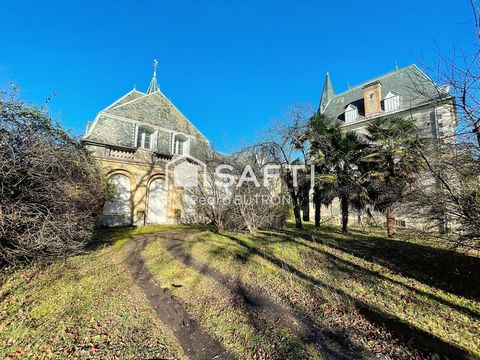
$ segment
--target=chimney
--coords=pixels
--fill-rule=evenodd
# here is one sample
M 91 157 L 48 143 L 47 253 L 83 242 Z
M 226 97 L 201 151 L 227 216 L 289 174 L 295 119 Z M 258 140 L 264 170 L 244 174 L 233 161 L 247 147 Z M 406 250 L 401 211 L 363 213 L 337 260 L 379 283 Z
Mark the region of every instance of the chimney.
M 381 106 L 381 83 L 378 81 L 364 85 L 363 90 L 364 100 L 365 116 L 367 116 L 378 113 L 382 111 Z

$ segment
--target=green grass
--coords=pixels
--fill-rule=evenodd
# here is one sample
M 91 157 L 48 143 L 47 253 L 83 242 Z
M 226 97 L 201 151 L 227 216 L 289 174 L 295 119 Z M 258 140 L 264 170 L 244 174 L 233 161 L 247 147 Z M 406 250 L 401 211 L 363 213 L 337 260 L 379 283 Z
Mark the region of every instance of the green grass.
M 418 358 L 424 355 L 405 342 L 417 331 L 480 357 L 480 312 L 478 276 L 480 272 L 480 258 L 447 250 L 431 239 L 424 241 L 405 233 L 392 240 L 375 231 L 366 233 L 354 228 L 349 234 L 342 234 L 335 228 L 323 227 L 317 230 L 309 223 L 300 231 L 288 227 L 282 230 L 260 232 L 254 235 L 227 232 L 217 234 L 200 227 L 197 233 L 187 239 L 186 245 L 195 259 L 280 303 L 313 320 L 317 327 L 327 331 L 367 357 L 370 350 L 385 359 Z M 158 319 L 143 293 L 135 284 L 125 264 L 125 259 L 134 243 L 132 236 L 186 228 L 188 226 L 148 226 L 141 228 L 116 228 L 97 232 L 94 246 L 85 254 L 54 262 L 48 265 L 35 264 L 13 271 L 0 273 L 0 357 L 45 358 L 185 358 L 170 331 Z M 324 358 L 322 352 L 239 300 L 236 295 L 214 280 L 186 266 L 171 256 L 160 238 L 148 245 L 142 255 L 159 285 L 170 289 L 185 305 L 188 313 L 241 359 L 288 358 Z M 388 326 L 392 321 L 401 327 Z
M 14 272 L 3 274 L 0 289 L 0 358 L 16 357 L 27 358 L 129 358 L 159 358 L 176 359 L 184 357 L 170 331 L 158 321 L 156 315 L 141 291 L 135 284 L 126 267 L 124 260 L 130 245 L 125 239 L 140 230 L 115 229 L 101 232 L 117 239 L 111 246 L 106 246 L 85 254 L 58 261 L 48 265 L 34 264 Z M 140 231 L 153 231 L 154 228 L 145 228 Z
M 478 267 L 479 259 L 418 244 L 359 233 L 345 235 L 331 228 L 323 228 L 318 231 L 310 228 L 300 232 L 292 230 L 259 233 L 255 236 L 232 233 L 216 234 L 206 231 L 189 239 L 188 246 L 196 258 L 228 275 L 258 287 L 278 301 L 291 306 L 317 319 L 319 325 L 345 335 L 359 348 L 372 349 L 386 356 L 407 358 L 414 355 L 409 348 L 396 343 L 389 332 L 382 330 L 382 319 L 372 319 L 364 309 L 380 313 L 385 319 L 393 319 L 415 329 L 423 331 L 459 348 L 465 349 L 478 356 L 480 352 L 479 320 L 480 306 L 479 301 L 469 298 L 471 286 L 459 284 L 463 281 L 474 281 L 474 277 L 468 271 L 475 273 L 476 269 L 465 268 L 470 263 Z M 456 284 L 448 283 L 448 279 L 457 280 Z M 407 259 L 404 269 L 401 262 Z M 466 264 L 460 268 L 461 260 Z M 460 272 L 458 279 L 455 272 Z
M 140 227 L 128 227 L 106 228 L 97 230 L 94 235 L 93 240 L 93 245 L 97 246 L 106 243 L 112 243 L 121 244 L 136 235 L 148 234 L 165 231 L 182 229 L 189 228 L 193 227 L 190 225 L 166 224 L 168 225 L 151 225 Z M 199 228 L 205 228 L 200 226 L 196 226 Z
M 242 304 L 238 302 L 234 296 L 213 280 L 187 267 L 171 256 L 160 241 L 156 241 L 147 246 L 143 254 L 147 266 L 161 286 L 169 289 L 186 304 L 188 312 L 209 332 L 222 341 L 225 346 L 242 358 L 246 359 L 269 358 L 310 359 L 321 358 L 309 345 L 305 345 L 297 338 L 293 336 L 285 329 L 272 323 L 268 318 L 260 317 Z

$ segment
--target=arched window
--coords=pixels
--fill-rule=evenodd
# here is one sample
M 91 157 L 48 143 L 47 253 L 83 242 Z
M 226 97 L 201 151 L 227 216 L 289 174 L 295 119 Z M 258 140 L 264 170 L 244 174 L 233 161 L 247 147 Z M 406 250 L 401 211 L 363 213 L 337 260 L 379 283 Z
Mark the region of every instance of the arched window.
M 187 155 L 189 148 L 188 150 L 189 145 L 188 140 L 186 136 L 181 134 L 177 134 L 174 136 L 173 149 L 173 153 L 176 155 Z
M 104 209 L 104 215 L 122 215 L 130 218 L 130 202 L 131 196 L 130 179 L 125 175 L 121 174 L 117 174 L 110 177 L 108 181 L 109 186 L 111 186 L 112 194 L 112 198 L 105 202 Z
M 152 141 L 152 137 L 153 131 L 150 131 L 152 130 L 145 128 L 141 127 L 138 129 L 137 136 L 137 147 L 140 148 L 149 150 L 151 149 Z
M 150 183 L 148 191 L 148 202 L 147 223 L 167 223 L 167 186 L 165 180 L 162 178 L 157 178 Z

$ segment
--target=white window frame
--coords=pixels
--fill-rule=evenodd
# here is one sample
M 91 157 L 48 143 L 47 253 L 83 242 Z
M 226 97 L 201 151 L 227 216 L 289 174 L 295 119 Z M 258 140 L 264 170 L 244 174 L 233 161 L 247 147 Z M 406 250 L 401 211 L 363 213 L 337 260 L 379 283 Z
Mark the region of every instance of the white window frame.
M 344 112 L 345 118 L 345 123 L 351 123 L 356 121 L 358 117 L 358 108 L 351 104 L 349 105 L 348 105 Z
M 139 148 L 146 150 L 152 150 L 156 131 L 153 130 L 148 127 L 144 126 L 137 126 L 135 139 L 136 143 L 136 147 Z M 150 135 L 149 147 L 145 147 L 146 132 Z M 142 130 L 140 143 L 139 145 L 139 140 L 138 136 Z
M 392 91 L 391 91 L 385 96 L 384 101 L 384 108 L 385 112 L 390 112 L 394 111 L 399 110 L 402 104 L 401 103 L 401 98 L 399 94 Z
M 190 138 L 186 135 L 182 133 L 175 133 L 173 134 L 172 145 L 172 154 L 176 155 L 181 156 L 189 155 L 190 145 Z M 180 142 L 182 142 L 182 154 L 178 153 L 179 147 Z M 177 141 L 177 137 L 182 138 L 182 140 L 178 139 Z

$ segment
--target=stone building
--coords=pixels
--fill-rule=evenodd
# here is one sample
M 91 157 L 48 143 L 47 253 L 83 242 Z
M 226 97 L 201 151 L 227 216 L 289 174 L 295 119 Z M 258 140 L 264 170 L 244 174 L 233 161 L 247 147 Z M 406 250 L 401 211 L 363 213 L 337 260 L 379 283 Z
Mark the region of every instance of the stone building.
M 438 85 L 415 65 L 411 65 L 401 69 L 396 67 L 394 71 L 370 80 L 349 89 L 341 93 L 336 94 L 329 74 L 327 73 L 323 87 L 318 112 L 328 117 L 341 121 L 341 127 L 346 131 L 355 131 L 359 133 L 365 133 L 368 125 L 375 119 L 390 116 L 395 116 L 414 119 L 419 130 L 423 135 L 446 142 L 455 142 L 456 115 L 453 95 L 449 95 L 449 89 Z M 340 212 L 338 202 L 334 202 L 329 208 L 322 208 L 322 214 L 327 218 L 338 222 Z M 399 215 L 397 225 L 402 226 L 411 225 L 413 217 Z M 314 215 L 313 204 L 310 204 L 309 214 Z
M 105 226 L 143 225 L 149 223 L 176 223 L 182 218 L 181 195 L 182 189 L 174 184 L 174 178 L 178 178 L 179 174 L 175 174 L 175 169 L 182 169 L 182 174 L 196 174 L 203 164 L 198 160 L 209 148 L 209 142 L 205 137 L 172 103 L 160 90 L 157 81 L 155 60 L 153 78 L 145 94 L 135 88 L 98 113 L 94 121 L 88 124 L 82 142 L 92 153 L 104 169 L 109 181 L 114 187 L 114 198 L 106 202 L 99 223 Z

